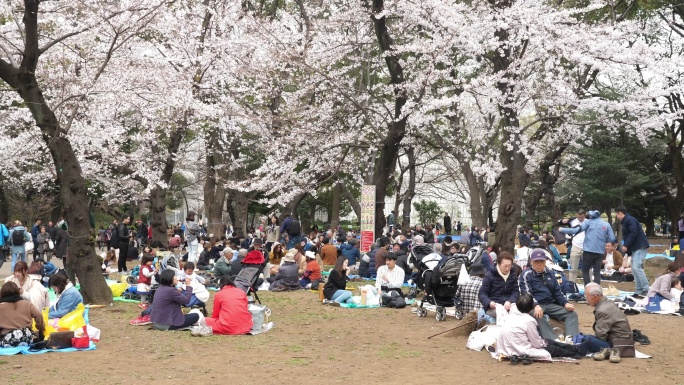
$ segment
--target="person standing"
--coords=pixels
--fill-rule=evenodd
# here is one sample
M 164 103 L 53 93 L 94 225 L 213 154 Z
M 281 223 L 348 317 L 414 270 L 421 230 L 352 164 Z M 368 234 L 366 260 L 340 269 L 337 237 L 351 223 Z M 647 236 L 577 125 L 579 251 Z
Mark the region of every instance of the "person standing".
M 456 229 L 456 233 L 459 234 L 461 233 L 462 229 L 462 225 L 460 221 L 461 220 L 457 221 Z
M 451 219 L 448 213 L 446 211 L 443 220 L 444 224 L 444 228 L 445 232 L 447 235 L 451 235 L 452 229 L 452 224 Z
M 41 219 L 35 219 L 34 225 L 32 227 L 31 231 L 31 235 L 33 243 L 33 261 L 35 261 L 39 252 L 38 249 L 39 245 L 38 244 L 38 235 L 40 232 Z
M 649 290 L 649 282 L 643 269 L 643 265 L 647 252 L 649 246 L 648 241 L 639 221 L 628 213 L 625 207 L 621 206 L 616 209 L 616 217 L 622 224 L 624 243 L 621 250 L 628 256 L 632 256 L 632 272 L 636 285 L 635 294 L 642 297 L 646 296 Z
M 32 238 L 29 233 L 19 220 L 14 221 L 14 227 L 11 229 L 9 238 L 11 242 L 11 251 L 12 257 L 11 272 L 14 273 L 14 268 L 18 260 L 26 262 L 26 250 L 25 246 L 26 242 L 30 242 Z
M 198 256 L 198 239 L 200 235 L 202 222 L 201 219 L 197 222 L 195 222 L 196 213 L 190 210 L 186 218 L 186 225 L 185 234 L 187 242 L 188 248 L 188 262 L 196 263 Z
M 389 233 L 391 234 L 392 233 L 395 226 L 395 210 L 391 211 L 387 218 L 388 232 Z
M 128 271 L 126 264 L 126 259 L 128 254 L 130 229 L 127 227 L 130 223 L 130 216 L 125 214 L 122 218 L 122 223 L 118 225 L 116 229 L 118 236 L 119 255 L 118 260 L 118 271 L 119 273 Z
M 4 223 L 0 223 L 0 269 L 5 262 L 7 255 L 7 251 L 9 250 L 8 245 L 9 235 L 10 235 L 9 231 Z
M 583 254 L 584 240 L 586 232 L 581 232 L 572 237 L 571 247 L 569 253 L 570 270 L 569 277 L 569 281 L 575 283 L 579 272 L 579 267 L 580 259 Z M 586 219 L 586 213 L 584 209 L 579 209 L 577 212 L 577 218 L 560 220 L 562 224 L 566 224 L 572 227 L 576 227 L 581 226 Z
M 588 220 L 583 221 L 579 227 L 567 228 L 561 229 L 561 232 L 571 235 L 574 234 L 585 233 L 583 245 L 583 265 L 582 269 L 583 279 L 585 285 L 591 282 L 591 278 L 589 272 L 593 267 L 594 282 L 600 285 L 601 279 L 601 267 L 603 263 L 606 242 L 615 242 L 615 237 L 612 228 L 609 223 L 601 219 L 599 211 L 593 210 L 588 213 Z M 575 248 L 573 244 L 573 254 Z

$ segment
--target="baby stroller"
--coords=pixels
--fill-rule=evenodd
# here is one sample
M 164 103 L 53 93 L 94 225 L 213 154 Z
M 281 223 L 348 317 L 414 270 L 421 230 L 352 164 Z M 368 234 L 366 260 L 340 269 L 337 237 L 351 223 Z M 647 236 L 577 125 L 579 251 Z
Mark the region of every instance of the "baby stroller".
M 248 295 L 253 292 L 256 301 L 261 304 L 260 300 L 257 293 L 257 284 L 259 277 L 263 270 L 264 265 L 259 265 L 249 264 L 245 265 L 235 278 L 234 283 L 236 287 L 244 291 Z
M 444 321 L 446 318 L 446 307 L 454 306 L 455 310 L 455 318 L 462 319 L 465 315 L 462 310 L 463 306 L 461 299 L 456 297 L 458 277 L 463 265 L 468 269 L 470 265 L 470 262 L 467 255 L 461 254 L 456 254 L 448 257 L 443 263 L 438 263 L 431 269 L 429 269 L 430 260 L 425 264 L 426 270 L 422 273 L 422 277 L 425 289 L 425 293 L 416 312 L 418 317 L 427 317 L 427 310 L 422 306 L 425 302 L 436 306 L 436 321 Z

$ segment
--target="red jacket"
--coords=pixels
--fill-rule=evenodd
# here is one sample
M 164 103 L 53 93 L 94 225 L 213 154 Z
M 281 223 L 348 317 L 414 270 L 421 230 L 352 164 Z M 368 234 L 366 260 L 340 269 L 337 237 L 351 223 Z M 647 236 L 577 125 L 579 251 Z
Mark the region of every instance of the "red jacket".
M 212 317 L 206 319 L 207 326 L 212 327 L 214 334 L 223 334 L 236 335 L 245 334 L 251 330 L 252 326 L 252 319 L 251 314 L 248 309 L 248 301 L 245 292 L 233 286 L 225 285 L 215 296 Z

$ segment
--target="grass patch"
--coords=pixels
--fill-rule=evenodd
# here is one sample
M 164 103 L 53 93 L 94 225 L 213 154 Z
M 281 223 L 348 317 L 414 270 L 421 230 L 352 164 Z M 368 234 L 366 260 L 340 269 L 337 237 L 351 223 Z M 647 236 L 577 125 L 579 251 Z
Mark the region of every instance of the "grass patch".
M 0 365 L 6 364 L 10 364 L 9 363 L 8 361 L 0 361 Z
M 298 366 L 303 366 L 308 365 L 310 364 L 309 360 L 301 358 L 293 358 L 285 362 L 287 365 Z
M 422 352 L 401 349 L 397 343 L 391 343 L 393 344 L 383 346 L 379 352 L 380 357 L 393 359 L 400 358 L 413 358 L 421 356 Z

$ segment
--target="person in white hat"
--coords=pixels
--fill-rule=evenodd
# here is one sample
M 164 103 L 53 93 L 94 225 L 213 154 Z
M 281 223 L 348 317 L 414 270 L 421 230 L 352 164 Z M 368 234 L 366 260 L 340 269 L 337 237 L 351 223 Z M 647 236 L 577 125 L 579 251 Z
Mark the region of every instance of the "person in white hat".
M 318 282 L 321 278 L 321 270 L 320 266 L 316 260 L 316 254 L 312 251 L 305 251 L 306 261 L 307 259 L 306 269 L 300 281 L 300 285 L 304 288 L 311 288 L 312 290 L 316 290 L 318 286 Z

